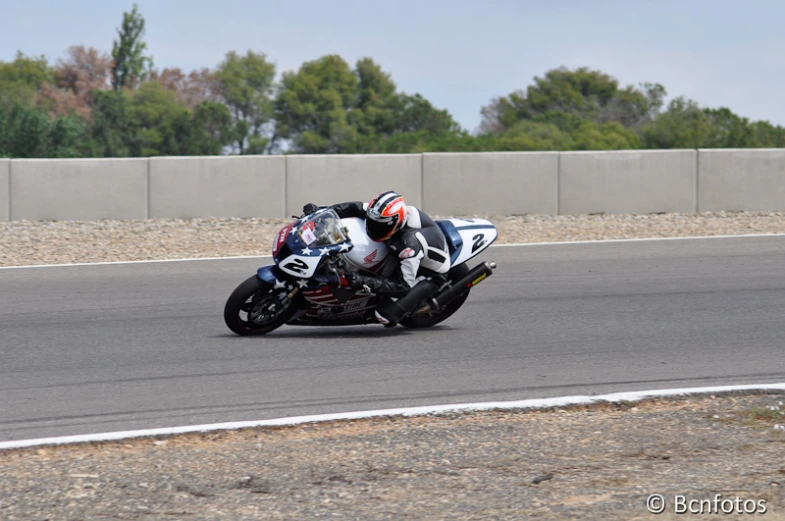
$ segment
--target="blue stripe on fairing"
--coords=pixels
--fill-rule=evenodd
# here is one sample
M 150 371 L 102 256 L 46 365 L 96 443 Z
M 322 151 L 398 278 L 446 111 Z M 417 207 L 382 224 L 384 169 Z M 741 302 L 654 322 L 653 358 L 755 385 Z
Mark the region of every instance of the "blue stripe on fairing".
M 440 228 L 444 234 L 447 240 L 448 248 L 451 252 L 450 259 L 452 265 L 460 254 L 463 245 L 463 241 L 454 224 L 448 221 L 439 220 L 435 222 Z

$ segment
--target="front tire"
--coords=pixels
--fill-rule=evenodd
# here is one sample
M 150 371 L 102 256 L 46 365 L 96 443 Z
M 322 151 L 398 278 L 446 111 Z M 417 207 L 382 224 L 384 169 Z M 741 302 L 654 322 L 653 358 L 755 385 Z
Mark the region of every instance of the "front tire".
M 243 282 L 235 289 L 226 302 L 224 312 L 225 324 L 235 333 L 242 336 L 262 335 L 272 331 L 283 325 L 296 311 L 296 307 L 292 301 L 287 298 L 288 290 L 284 288 L 274 289 L 272 285 L 254 275 Z
M 445 320 L 454 314 L 463 304 L 469 296 L 470 290 L 448 303 L 441 311 L 406 317 L 399 323 L 408 328 L 422 328 L 431 327 Z M 451 269 L 449 273 L 449 277 L 451 281 L 458 280 L 467 274 L 471 269 L 464 263 Z

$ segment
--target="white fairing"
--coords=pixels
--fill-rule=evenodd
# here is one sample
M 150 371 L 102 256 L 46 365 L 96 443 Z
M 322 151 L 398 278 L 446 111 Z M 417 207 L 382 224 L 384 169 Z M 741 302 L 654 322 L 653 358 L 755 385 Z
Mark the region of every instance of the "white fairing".
M 455 226 L 462 239 L 463 245 L 457 258 L 452 264 L 454 266 L 462 263 L 477 255 L 488 247 L 497 237 L 498 233 L 493 223 L 487 220 L 475 218 L 470 220 L 460 219 L 446 219 Z
M 355 218 L 345 218 L 341 221 L 349 230 L 348 234 L 353 245 L 353 249 L 343 254 L 346 260 L 358 268 L 368 270 L 372 270 L 385 260 L 389 254 L 389 250 L 384 242 L 376 242 L 371 240 L 365 232 L 365 225 L 363 219 Z

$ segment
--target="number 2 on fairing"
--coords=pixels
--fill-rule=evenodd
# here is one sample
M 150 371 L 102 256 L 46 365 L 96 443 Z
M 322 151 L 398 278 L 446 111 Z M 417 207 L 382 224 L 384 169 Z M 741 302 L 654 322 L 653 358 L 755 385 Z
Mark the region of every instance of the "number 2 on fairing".
M 287 269 L 301 273 L 303 273 L 307 270 L 308 266 L 302 259 L 294 259 L 292 262 L 288 263 L 284 266 Z
M 473 253 L 478 249 L 482 247 L 485 243 L 484 236 L 484 234 L 480 233 L 473 236 L 473 241 L 474 241 L 472 249 L 472 253 Z

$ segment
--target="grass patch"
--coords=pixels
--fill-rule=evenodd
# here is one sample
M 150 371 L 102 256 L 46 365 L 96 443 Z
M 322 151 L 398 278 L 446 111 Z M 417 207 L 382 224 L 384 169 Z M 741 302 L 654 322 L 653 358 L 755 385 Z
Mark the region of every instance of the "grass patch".
M 772 406 L 761 406 L 752 408 L 748 413 L 748 416 L 751 420 L 785 424 L 785 407 L 782 405 L 774 405 Z

